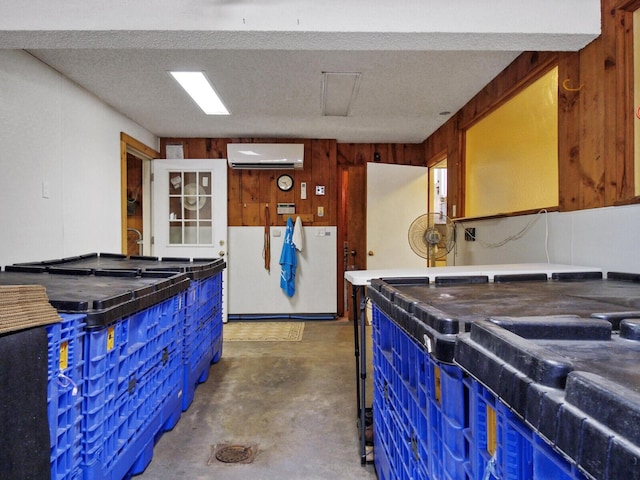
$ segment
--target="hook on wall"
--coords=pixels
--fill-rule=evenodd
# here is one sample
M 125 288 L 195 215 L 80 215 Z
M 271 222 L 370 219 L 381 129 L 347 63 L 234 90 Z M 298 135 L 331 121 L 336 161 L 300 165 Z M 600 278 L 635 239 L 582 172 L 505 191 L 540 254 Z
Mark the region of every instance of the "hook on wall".
M 568 78 L 562 82 L 562 87 L 567 91 L 572 92 L 576 92 L 581 90 L 584 86 L 583 84 L 580 84 L 580 86 L 576 88 L 577 87 L 572 87 L 569 85 L 572 79 Z

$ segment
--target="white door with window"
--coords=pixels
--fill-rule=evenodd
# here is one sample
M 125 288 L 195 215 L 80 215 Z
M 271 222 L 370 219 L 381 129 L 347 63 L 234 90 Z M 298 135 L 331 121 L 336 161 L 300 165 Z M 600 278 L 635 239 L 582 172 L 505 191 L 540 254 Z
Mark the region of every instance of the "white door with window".
M 227 245 L 227 159 L 210 159 L 208 160 L 153 160 L 152 165 L 152 254 L 157 257 L 206 258 L 224 257 L 228 265 Z M 223 320 L 227 318 L 227 267 L 223 274 Z
M 427 266 L 426 260 L 417 255 L 411 250 L 408 240 L 408 229 L 415 218 L 427 212 L 428 198 L 428 169 L 425 167 L 376 163 L 368 162 L 367 170 L 367 269 L 422 268 Z

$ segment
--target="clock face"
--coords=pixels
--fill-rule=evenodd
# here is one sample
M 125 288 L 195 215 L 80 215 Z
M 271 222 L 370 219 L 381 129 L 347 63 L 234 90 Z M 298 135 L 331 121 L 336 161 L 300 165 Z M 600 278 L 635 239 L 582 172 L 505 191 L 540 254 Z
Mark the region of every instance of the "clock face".
M 292 189 L 293 185 L 293 179 L 290 175 L 284 174 L 280 176 L 279 176 L 277 180 L 277 185 L 280 190 L 284 191 L 288 191 Z

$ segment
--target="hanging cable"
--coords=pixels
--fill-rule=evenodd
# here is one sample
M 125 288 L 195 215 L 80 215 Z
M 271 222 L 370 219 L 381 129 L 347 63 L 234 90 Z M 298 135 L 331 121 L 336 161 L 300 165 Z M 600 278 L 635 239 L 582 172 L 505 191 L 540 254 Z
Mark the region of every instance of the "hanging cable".
M 71 385 L 73 386 L 72 391 L 72 396 L 76 396 L 78 394 L 79 390 L 77 384 L 69 377 L 61 372 L 59 372 L 57 377 L 57 381 L 59 385 L 65 388 Z
M 270 216 L 269 207 L 267 203 L 265 207 L 264 218 L 264 240 L 263 249 L 264 267 L 269 273 L 270 271 Z
M 481 245 L 486 248 L 496 248 L 501 247 L 510 242 L 522 238 L 533 226 L 539 219 L 540 215 L 545 214 L 545 251 L 547 263 L 550 263 L 550 259 L 548 247 L 549 232 L 547 210 L 545 209 L 541 209 L 536 214 L 520 231 L 515 234 L 505 238 L 503 240 L 493 243 L 484 242 L 471 233 L 464 233 L 470 236 Z M 466 229 L 464 223 L 457 221 L 463 227 L 461 228 Z
M 483 475 L 482 480 L 489 480 L 493 477 L 494 478 L 498 478 L 497 475 L 496 467 L 497 459 L 497 451 L 491 458 L 489 462 L 487 464 L 484 471 Z

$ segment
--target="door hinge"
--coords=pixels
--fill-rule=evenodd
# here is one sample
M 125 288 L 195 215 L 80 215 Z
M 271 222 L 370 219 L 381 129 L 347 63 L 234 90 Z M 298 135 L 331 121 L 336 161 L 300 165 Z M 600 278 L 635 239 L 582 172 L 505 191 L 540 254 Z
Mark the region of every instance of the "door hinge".
M 152 183 L 154 180 L 154 173 L 151 173 L 150 180 Z
M 151 245 L 154 245 L 155 243 L 155 237 L 153 236 L 152 235 L 150 241 Z

